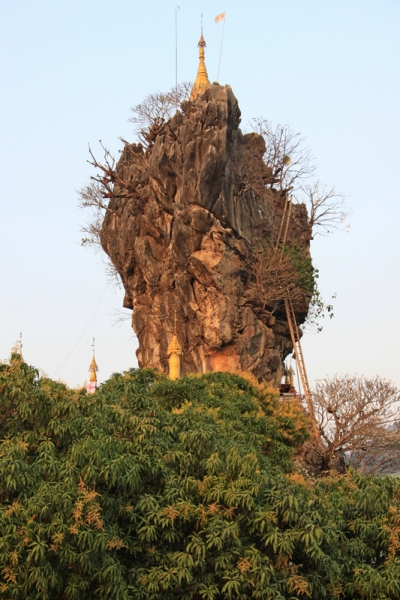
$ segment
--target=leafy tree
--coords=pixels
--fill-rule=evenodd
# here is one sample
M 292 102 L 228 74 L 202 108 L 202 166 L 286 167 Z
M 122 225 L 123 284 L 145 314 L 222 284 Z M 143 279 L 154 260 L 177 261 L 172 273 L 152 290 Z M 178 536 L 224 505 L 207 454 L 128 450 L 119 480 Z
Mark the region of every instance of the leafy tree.
M 394 478 L 373 478 L 351 472 L 343 477 L 326 478 L 313 485 L 293 469 L 291 455 L 307 436 L 307 419 L 299 404 L 280 402 L 271 390 L 239 375 L 217 373 L 171 381 L 150 370 L 134 370 L 112 376 L 93 396 L 42 377 L 16 355 L 0 367 L 0 487 L 0 593 L 3 600 L 162 599 L 215 600 L 233 598 L 284 599 L 297 598 L 400 599 L 400 521 L 399 482 Z
M 326 316 L 333 317 L 333 306 L 324 302 L 319 291 L 317 283 L 319 272 L 313 265 L 308 249 L 294 241 L 284 246 L 274 247 L 261 239 L 255 246 L 245 263 L 245 269 L 248 279 L 246 283 L 246 291 L 243 296 L 244 302 L 248 302 L 256 307 L 258 318 L 267 322 L 271 314 L 284 310 L 285 299 L 290 300 L 296 311 L 306 315 L 306 321 L 302 326 L 302 330 L 322 330 L 320 320 Z

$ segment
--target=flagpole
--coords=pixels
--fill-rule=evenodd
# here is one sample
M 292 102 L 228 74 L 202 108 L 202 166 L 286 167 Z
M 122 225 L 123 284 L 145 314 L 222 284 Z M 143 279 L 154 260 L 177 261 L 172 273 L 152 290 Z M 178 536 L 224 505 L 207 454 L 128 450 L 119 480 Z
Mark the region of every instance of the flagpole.
M 178 79 L 177 75 L 178 65 L 178 45 L 177 24 L 177 11 L 179 10 L 179 6 L 176 5 L 175 10 L 175 83 L 177 88 L 177 83 Z
M 224 35 L 224 29 L 225 25 L 226 15 L 224 15 L 223 24 L 222 34 L 221 41 L 220 51 L 218 67 L 217 78 L 217 84 L 219 80 L 220 65 L 221 61 L 223 43 Z

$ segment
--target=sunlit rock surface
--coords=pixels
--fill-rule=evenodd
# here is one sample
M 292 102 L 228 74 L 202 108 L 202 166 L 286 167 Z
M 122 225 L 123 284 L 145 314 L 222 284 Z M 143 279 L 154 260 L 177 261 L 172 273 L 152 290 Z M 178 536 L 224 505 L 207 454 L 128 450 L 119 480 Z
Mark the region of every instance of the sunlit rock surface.
M 163 126 L 151 150 L 145 153 L 139 144 L 126 145 L 117 168 L 119 177 L 136 191 L 127 193 L 124 186 L 116 187 L 104 221 L 101 235 L 102 245 L 120 274 L 125 290 L 124 306 L 133 309 L 132 324 L 139 341 L 137 354 L 140 367 L 153 367 L 167 372 L 167 348 L 173 334 L 175 311 L 178 338 L 183 350 L 182 373 L 241 369 L 251 371 L 259 379 L 280 381 L 282 357 L 292 350 L 284 313 L 278 313 L 275 325 L 269 326 L 269 316 L 248 293 L 245 260 L 260 235 L 274 242 L 277 236 L 286 199 L 280 192 L 264 187 L 271 173 L 262 160 L 265 147 L 262 137 L 254 133 L 243 135 L 239 128 L 240 110 L 230 87 L 214 85 L 192 102 L 186 102 L 171 120 Z M 289 237 L 308 247 L 309 237 L 305 205 L 294 205 L 289 229 Z M 304 313 L 297 318 L 304 320 Z

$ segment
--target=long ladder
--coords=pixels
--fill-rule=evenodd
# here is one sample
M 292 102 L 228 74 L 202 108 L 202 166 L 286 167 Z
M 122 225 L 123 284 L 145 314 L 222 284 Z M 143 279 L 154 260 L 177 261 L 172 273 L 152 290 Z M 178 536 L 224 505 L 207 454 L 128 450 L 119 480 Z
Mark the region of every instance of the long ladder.
M 316 421 L 315 413 L 312 401 L 310 388 L 301 344 L 299 332 L 294 309 L 290 298 L 285 298 L 285 309 L 292 343 L 299 372 L 305 399 L 311 420 L 314 435 L 318 444 L 321 444 L 320 436 Z
M 285 245 L 287 237 L 288 229 L 289 224 L 290 220 L 292 205 L 292 196 L 291 194 L 289 200 L 285 202 L 280 227 L 277 238 L 276 242 L 275 249 L 278 249 L 280 242 L 281 244 L 281 238 L 283 232 L 284 233 L 282 243 L 282 250 Z
M 303 389 L 305 401 L 308 409 L 315 438 L 318 444 L 322 446 L 320 435 L 317 424 L 311 394 L 303 353 L 300 340 L 300 336 L 292 300 L 288 297 L 284 299 L 286 315 L 293 347 Z M 283 233 L 282 246 L 282 254 L 286 242 L 292 206 L 292 195 L 285 204 L 275 248 L 277 249 L 281 242 L 281 237 Z

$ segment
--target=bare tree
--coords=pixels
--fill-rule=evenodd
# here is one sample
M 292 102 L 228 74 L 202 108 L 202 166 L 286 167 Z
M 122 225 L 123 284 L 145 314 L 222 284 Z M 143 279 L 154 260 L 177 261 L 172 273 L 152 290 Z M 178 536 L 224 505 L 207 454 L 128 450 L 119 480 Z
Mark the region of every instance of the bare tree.
M 78 190 L 79 208 L 90 209 L 90 214 L 85 224 L 81 226 L 80 230 L 84 235 L 81 240 L 81 245 L 92 248 L 96 252 L 102 250 L 100 235 L 104 218 L 105 212 L 108 208 L 109 199 L 104 197 L 104 187 L 96 180 L 92 180 L 88 185 Z M 111 285 L 121 287 L 121 279 L 118 272 L 108 256 L 103 252 L 101 252 L 101 257 L 107 279 Z
M 138 137 L 140 141 L 146 148 L 152 145 L 161 128 L 173 115 L 178 109 L 183 101 L 189 99 L 192 87 L 192 83 L 188 82 L 184 82 L 174 87 L 166 93 L 160 92 L 149 94 L 142 102 L 131 108 L 133 116 L 128 120 L 135 124 L 134 132 Z
M 89 178 L 95 184 L 90 190 L 84 187 L 85 193 L 80 195 L 80 207 L 85 208 L 93 206 L 103 209 L 111 210 L 105 199 L 117 198 L 121 199 L 136 198 L 142 200 L 146 200 L 147 196 L 141 188 L 137 181 L 133 181 L 123 177 L 123 170 L 125 165 L 119 165 L 108 149 L 104 147 L 100 140 L 104 154 L 102 163 L 96 159 L 90 147 L 89 152 L 92 159 L 87 161 L 97 169 L 97 174 Z M 141 145 L 131 144 L 121 139 L 124 144 L 123 154 L 128 165 L 134 162 L 144 167 L 146 159 L 143 153 Z
M 98 181 L 91 181 L 88 185 L 78 190 L 79 208 L 89 208 L 91 212 L 87 222 L 81 227 L 81 231 L 84 235 L 81 241 L 81 246 L 88 246 L 92 248 L 97 252 L 102 249 L 100 238 L 100 234 L 105 212 L 108 208 L 108 199 L 104 197 L 104 189 Z M 108 256 L 101 253 L 107 279 L 113 285 L 120 287 L 121 283 L 120 276 Z
M 255 196 L 262 196 L 266 186 L 266 176 L 264 176 L 255 169 L 252 158 L 245 154 L 244 156 L 240 156 L 239 158 L 235 157 L 231 160 L 231 168 L 237 184 L 240 190 L 241 195 L 244 196 L 248 191 L 252 191 Z
M 104 217 L 104 213 L 107 209 L 108 205 L 108 200 L 103 197 L 103 190 L 99 183 L 92 181 L 87 185 L 77 191 L 79 200 L 78 208 L 89 208 L 91 213 L 86 224 L 81 227 L 81 232 L 85 234 L 85 236 L 82 240 L 82 245 L 95 247 L 100 246 L 100 233 L 102 224 Z
M 379 377 L 368 378 L 360 376 L 337 375 L 332 378 L 328 378 L 318 381 L 312 392 L 312 399 L 317 422 L 323 444 L 323 463 L 328 465 L 334 456 L 343 456 L 348 464 L 369 472 L 383 472 L 400 461 L 400 432 L 396 425 L 400 418 L 399 404 L 400 400 L 400 392 L 391 382 Z
M 305 199 L 308 207 L 309 219 L 309 224 L 311 239 L 317 235 L 325 235 L 331 233 L 333 229 L 349 229 L 349 225 L 345 226 L 344 223 L 350 212 L 346 207 L 345 202 L 345 197 L 343 194 L 336 192 L 335 187 L 330 188 L 316 180 L 311 184 L 305 184 L 300 187 L 301 194 L 299 195 L 299 199 Z
M 302 181 L 309 179 L 314 173 L 316 168 L 313 157 L 309 148 L 304 146 L 305 138 L 299 133 L 293 132 L 288 125 L 278 125 L 274 128 L 270 122 L 262 118 L 253 119 L 252 127 L 254 131 L 263 137 L 266 145 L 266 151 L 263 158 L 266 165 L 272 170 L 272 175 L 271 179 L 264 182 L 271 187 L 277 186 L 280 190 L 288 190 L 300 186 Z
M 104 159 L 99 160 L 95 157 L 89 145 L 90 160 L 87 161 L 97 170 L 96 174 L 90 177 L 90 183 L 78 191 L 79 207 L 92 210 L 90 216 L 86 224 L 82 226 L 81 230 L 84 235 L 82 239 L 82 245 L 93 247 L 97 250 L 101 248 L 100 234 L 104 217 L 106 211 L 113 212 L 109 205 L 111 198 L 147 200 L 146 192 L 138 181 L 131 181 L 123 176 L 124 165 L 120 165 L 112 154 L 100 141 Z M 134 130 L 142 144 L 131 144 L 121 139 L 124 144 L 123 152 L 128 163 L 135 162 L 145 168 L 146 156 L 143 152 L 143 146 L 149 150 L 153 145 L 157 135 L 161 132 L 162 127 L 179 107 L 181 103 L 189 98 L 192 84 L 186 82 L 174 87 L 168 92 L 151 94 L 146 97 L 143 102 L 132 108 L 133 116 L 130 121 L 137 125 Z M 120 283 L 119 275 L 109 259 L 105 259 L 105 267 L 107 276 L 111 281 Z
M 126 200 L 131 197 L 141 202 L 148 198 L 143 184 L 124 177 L 123 172 L 125 165 L 118 165 L 116 160 L 111 153 L 100 141 L 103 152 L 103 162 L 96 159 L 89 145 L 89 152 L 91 159 L 87 161 L 97 169 L 97 174 L 90 177 L 90 183 L 77 191 L 79 200 L 78 207 L 91 210 L 88 221 L 80 228 L 84 236 L 81 242 L 83 246 L 90 246 L 97 250 L 101 249 L 100 235 L 105 212 L 115 213 L 114 209 L 110 207 L 110 199 L 117 199 Z M 124 140 L 120 140 L 125 144 L 123 152 L 128 166 L 134 161 L 144 169 L 146 160 L 141 146 L 136 144 L 130 144 Z M 107 278 L 112 282 L 120 284 L 120 279 L 118 273 L 108 258 L 104 260 Z
M 147 196 L 143 190 L 137 182 L 130 182 L 122 175 L 123 167 L 117 168 L 117 160 L 99 140 L 103 153 L 103 159 L 99 160 L 95 157 L 89 145 L 90 160 L 87 161 L 97 170 L 96 175 L 90 177 L 90 183 L 78 191 L 79 203 L 79 208 L 91 208 L 92 216 L 88 223 L 81 230 L 87 235 L 82 242 L 86 245 L 99 244 L 99 236 L 105 210 L 110 210 L 109 203 L 110 198 L 135 198 L 145 200 Z M 130 120 L 136 125 L 135 132 L 143 144 L 130 144 L 121 138 L 124 145 L 124 153 L 129 162 L 141 163 L 145 167 L 146 158 L 142 150 L 143 146 L 148 147 L 153 144 L 160 129 L 178 108 L 183 101 L 189 98 L 192 84 L 188 82 L 184 82 L 165 93 L 158 92 L 147 96 L 144 101 L 131 109 L 134 115 Z
M 351 212 L 346 208 L 344 195 L 336 191 L 334 187 L 330 188 L 318 181 L 308 183 L 314 174 L 316 169 L 310 150 L 305 145 L 305 138 L 299 133 L 293 132 L 288 125 L 277 125 L 274 129 L 270 122 L 262 118 L 253 119 L 253 129 L 264 138 L 266 146 L 264 161 L 271 171 L 271 178 L 263 180 L 266 187 L 275 187 L 283 191 L 294 190 L 296 201 L 300 203 L 304 202 L 307 206 L 309 214 L 309 223 L 311 239 L 316 235 L 322 235 L 330 233 L 334 229 L 346 229 L 344 222 Z
M 264 313 L 268 307 L 268 316 L 283 306 L 285 299 L 290 299 L 296 308 L 307 310 L 308 301 L 306 295 L 299 282 L 299 274 L 291 257 L 284 253 L 280 248 L 258 246 L 247 259 L 245 269 L 248 275 L 248 280 L 244 297 L 260 311 Z

